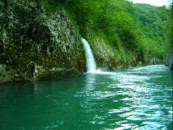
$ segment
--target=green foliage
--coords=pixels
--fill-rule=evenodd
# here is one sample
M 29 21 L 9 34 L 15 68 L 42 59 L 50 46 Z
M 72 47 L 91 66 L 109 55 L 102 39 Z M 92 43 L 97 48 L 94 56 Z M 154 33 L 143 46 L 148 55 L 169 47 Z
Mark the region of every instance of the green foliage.
M 55 12 L 56 12 L 57 8 L 61 8 L 61 3 L 64 3 L 62 1 L 64 0 L 17 0 L 18 2 L 27 3 L 35 3 L 38 7 L 38 8 L 43 6 L 44 8 L 45 9 L 46 9 L 47 14 L 50 15 Z
M 65 8 L 72 17 L 73 20 L 76 21 L 78 28 L 79 26 L 80 33 L 83 37 L 87 37 L 90 32 L 97 34 L 101 34 L 109 44 L 115 51 L 115 56 L 119 56 L 124 63 L 131 59 L 128 56 L 134 56 L 137 61 L 146 62 L 153 58 L 157 58 L 163 60 L 165 57 L 166 51 L 168 44 L 168 38 L 171 39 L 172 35 L 170 28 L 172 28 L 172 23 L 170 22 L 169 23 L 167 31 L 166 30 L 166 25 L 168 20 L 169 14 L 169 10 L 165 7 L 155 7 L 150 5 L 144 4 L 133 4 L 126 0 L 19 0 L 22 1 L 26 1 L 30 2 L 35 1 L 38 5 L 42 5 L 46 8 L 49 13 L 55 12 L 57 8 L 61 7 Z M 171 17 L 169 21 L 171 21 L 172 21 Z M 166 37 L 168 33 L 169 37 Z
M 173 1 L 170 6 L 171 14 L 170 12 L 169 18 L 167 24 L 167 32 L 168 42 L 172 49 L 173 49 Z
M 145 49 L 143 50 L 147 51 L 145 53 L 147 58 L 149 59 L 156 58 L 161 59 L 165 59 L 168 45 L 167 42 L 166 29 L 167 19 L 168 21 L 169 10 L 165 7 L 155 7 L 150 5 L 144 4 L 135 4 L 134 6 L 135 10 L 132 14 L 134 18 L 138 25 L 137 25 L 138 27 L 141 31 L 143 35 L 143 38 L 142 38 Z

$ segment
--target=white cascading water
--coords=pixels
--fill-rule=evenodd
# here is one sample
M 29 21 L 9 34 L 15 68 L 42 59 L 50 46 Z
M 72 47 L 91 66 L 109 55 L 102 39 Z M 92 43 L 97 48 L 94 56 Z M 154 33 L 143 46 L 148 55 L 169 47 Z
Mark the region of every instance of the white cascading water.
M 95 72 L 96 70 L 96 65 L 92 51 L 88 42 L 83 38 L 82 37 L 82 42 L 84 45 L 85 54 L 86 60 L 87 72 Z

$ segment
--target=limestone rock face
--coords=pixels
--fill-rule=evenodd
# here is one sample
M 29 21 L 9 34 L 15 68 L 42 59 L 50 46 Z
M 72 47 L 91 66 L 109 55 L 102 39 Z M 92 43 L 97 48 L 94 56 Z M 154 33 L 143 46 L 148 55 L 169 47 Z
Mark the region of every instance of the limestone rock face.
M 15 80 L 19 80 L 24 79 L 29 80 L 44 76 L 45 75 L 50 75 L 54 74 L 58 75 L 69 73 L 78 73 L 84 71 L 85 61 L 84 52 L 82 43 L 76 28 L 68 16 L 66 12 L 63 8 L 59 8 L 55 13 L 48 15 L 43 6 L 39 6 L 33 2 L 24 3 L 12 0 L 0 1 L 0 63 L 1 67 L 0 68 L 4 70 L 0 72 L 0 83 L 3 78 L 3 82 Z M 5 71 L 7 78 L 4 78 Z M 7 76 L 9 74 L 11 76 Z

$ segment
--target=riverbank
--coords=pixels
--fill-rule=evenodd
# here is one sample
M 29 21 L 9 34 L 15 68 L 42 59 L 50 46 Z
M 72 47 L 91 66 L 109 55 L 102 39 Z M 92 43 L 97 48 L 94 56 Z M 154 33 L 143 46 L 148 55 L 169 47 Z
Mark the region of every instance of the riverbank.
M 14 70 L 2 65 L 0 65 L 0 84 L 8 83 L 13 82 L 27 82 L 29 81 L 34 82 L 38 80 L 47 79 L 62 77 L 70 76 L 75 75 L 76 75 L 80 74 L 79 70 L 78 70 L 74 68 L 56 68 L 48 69 L 44 70 L 44 69 L 38 66 L 35 68 L 34 73 L 28 74 L 23 72 L 23 73 L 16 70 Z

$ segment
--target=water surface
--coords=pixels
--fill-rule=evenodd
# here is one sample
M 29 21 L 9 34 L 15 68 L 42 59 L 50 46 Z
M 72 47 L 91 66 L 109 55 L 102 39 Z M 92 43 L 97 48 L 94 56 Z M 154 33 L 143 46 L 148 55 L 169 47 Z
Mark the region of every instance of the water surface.
M 153 66 L 139 67 L 113 72 L 104 72 L 88 73 L 77 76 L 42 81 L 38 81 L 34 83 L 22 83 L 1 85 L 0 90 L 0 130 L 110 130 L 114 129 L 117 130 L 131 130 L 129 129 L 138 130 L 172 130 L 172 116 L 173 112 L 172 108 L 173 103 L 172 90 L 172 74 L 165 66 L 159 65 L 155 65 Z

